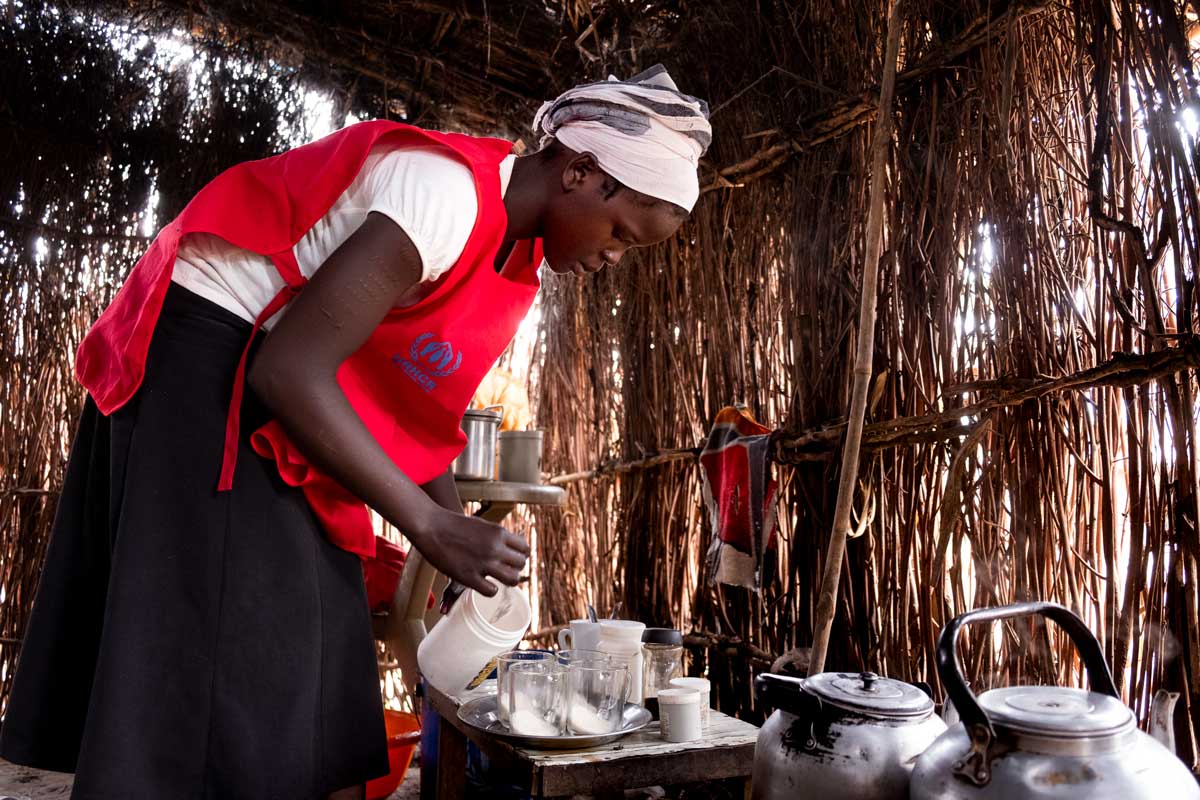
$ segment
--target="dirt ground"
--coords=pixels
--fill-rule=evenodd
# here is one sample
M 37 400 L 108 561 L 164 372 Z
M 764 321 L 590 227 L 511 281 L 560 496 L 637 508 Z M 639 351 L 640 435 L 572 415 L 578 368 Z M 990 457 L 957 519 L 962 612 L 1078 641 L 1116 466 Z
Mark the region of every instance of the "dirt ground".
M 64 800 L 69 799 L 74 777 L 70 774 L 42 771 L 16 765 L 0 759 L 0 800 Z M 390 796 L 389 800 L 416 800 L 419 796 L 419 771 L 414 763 L 406 775 L 404 783 Z

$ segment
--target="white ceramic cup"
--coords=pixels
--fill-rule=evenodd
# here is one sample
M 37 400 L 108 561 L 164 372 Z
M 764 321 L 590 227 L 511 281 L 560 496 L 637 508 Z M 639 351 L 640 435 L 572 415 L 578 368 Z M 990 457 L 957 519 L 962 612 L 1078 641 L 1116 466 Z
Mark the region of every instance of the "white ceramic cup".
M 639 621 L 615 619 L 603 619 L 598 623 L 605 635 L 616 641 L 636 644 L 640 652 L 642 636 L 645 630 L 645 624 Z
M 587 619 L 571 620 L 570 626 L 558 632 L 558 643 L 561 650 L 598 650 L 601 622 L 592 622 Z

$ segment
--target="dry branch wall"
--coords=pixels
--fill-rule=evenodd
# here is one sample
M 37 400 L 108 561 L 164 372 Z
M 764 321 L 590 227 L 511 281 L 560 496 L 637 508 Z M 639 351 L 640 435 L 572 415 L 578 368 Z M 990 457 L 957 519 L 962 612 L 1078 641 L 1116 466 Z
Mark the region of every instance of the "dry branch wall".
M 391 42 L 396 57 L 328 62 L 329 54 L 373 47 L 392 34 L 386 25 L 333 26 L 302 3 L 277 16 L 266 3 L 187 4 L 187 28 L 203 36 L 225 35 L 272 77 L 225 62 L 198 113 L 185 71 L 157 67 L 148 51 L 121 61 L 103 46 L 104 29 L 78 30 L 38 5 L 2 5 L 0 60 L 11 79 L 0 89 L 0 291 L 4 312 L 0 385 L 0 699 L 5 694 L 37 577 L 79 397 L 69 367 L 77 340 L 144 246 L 139 221 L 154 194 L 163 220 L 220 167 L 283 147 L 285 126 L 302 114 L 292 84 L 302 75 L 334 82 L 340 101 L 373 115 L 417 108 L 438 124 L 478 125 L 523 117 L 496 104 L 530 105 L 571 79 L 666 62 L 685 88 L 712 101 L 716 139 L 704 178 L 714 184 L 679 237 L 587 282 L 548 280 L 533 382 L 551 473 L 569 473 L 699 443 L 720 407 L 740 400 L 772 426 L 803 432 L 837 421 L 847 406 L 868 180 L 886 180 L 888 209 L 870 422 L 945 411 L 1104 362 L 1118 352 L 1151 353 L 1195 333 L 1196 175 L 1190 3 L 907 1 L 895 134 L 886 176 L 867 176 L 867 142 L 885 18 L 883 2 L 648 3 L 650 23 L 621 3 L 552 2 L 553 19 L 520 24 L 545 4 L 490 18 L 478 3 L 402 2 L 363 13 L 428 26 L 428 58 L 403 37 Z M 958 429 L 865 454 L 859 538 L 851 542 L 828 665 L 933 682 L 932 647 L 941 623 L 969 607 L 1045 597 L 1076 608 L 1100 635 L 1126 697 L 1144 719 L 1156 689 L 1183 693 L 1174 718 L 1183 756 L 1194 763 L 1200 704 L 1194 375 L 1185 373 L 1123 388 L 1060 394 L 962 419 Z M 708 670 L 723 708 L 755 717 L 748 680 L 774 656 L 809 642 L 822 551 L 836 492 L 837 452 L 817 445 L 797 464 L 781 467 L 779 568 L 762 595 L 707 588 L 701 565 L 708 538 L 694 465 L 687 460 L 572 484 L 568 507 L 534 514 L 542 625 L 548 626 L 622 599 L 630 613 L 695 634 L 694 667 Z M 1079 683 L 1078 668 L 1057 632 L 1017 624 L 996 639 L 974 631 L 963 653 L 976 687 L 1031 679 Z M 178 24 L 179 3 L 122 3 L 153 30 Z M 485 59 L 492 41 L 537 70 L 506 70 L 490 93 Z M 478 76 L 454 65 L 485 62 Z
M 885 4 L 848 2 L 710 8 L 699 13 L 674 51 L 691 88 L 715 103 L 715 165 L 780 163 L 768 176 L 705 194 L 683 236 L 589 282 L 554 281 L 548 289 L 538 420 L 550 430 L 548 460 L 558 474 L 700 443 L 720 407 L 742 401 L 769 425 L 802 432 L 838 420 L 848 405 L 869 179 L 886 180 L 888 212 L 869 422 L 942 412 L 1106 361 L 1118 352 L 1151 353 L 1194 333 L 1196 220 L 1193 50 L 1185 32 L 1196 14 L 1171 4 L 999 4 L 904 2 L 905 31 L 894 140 L 886 176 L 867 176 L 869 124 L 814 145 L 837 108 L 863 108 L 880 71 Z M 1156 689 L 1183 694 L 1174 719 L 1184 759 L 1194 760 L 1200 679 L 1196 576 L 1195 376 L 1188 372 L 1142 385 L 1060 394 L 962 419 L 954 433 L 930 429 L 924 441 L 866 455 L 856 521 L 866 532 L 849 546 L 828 668 L 873 670 L 936 685 L 932 654 L 941 624 L 968 608 L 1041 598 L 1060 601 L 1082 614 L 1101 638 L 1126 698 L 1144 719 Z M 822 556 L 836 494 L 838 453 L 818 448 L 799 464 L 778 467 L 782 545 L 778 572 L 762 595 L 705 586 L 701 568 L 707 540 L 696 466 L 688 460 L 573 483 L 567 510 L 537 512 L 544 624 L 566 622 L 593 595 L 603 607 L 618 597 L 640 618 L 708 636 L 694 666 L 708 669 L 723 707 L 752 715 L 749 678 L 773 657 L 810 642 Z M 1080 684 L 1078 666 L 1061 634 L 1025 624 L 1008 626 L 998 638 L 973 630 L 963 654 L 978 688 L 1026 679 Z

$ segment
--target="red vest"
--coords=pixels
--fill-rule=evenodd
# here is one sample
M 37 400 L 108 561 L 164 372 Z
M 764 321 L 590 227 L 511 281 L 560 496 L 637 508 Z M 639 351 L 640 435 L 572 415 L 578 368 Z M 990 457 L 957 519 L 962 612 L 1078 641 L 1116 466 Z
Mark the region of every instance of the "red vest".
M 466 162 L 474 174 L 479 209 L 476 223 L 460 258 L 430 295 L 411 307 L 393 309 L 367 341 L 338 369 L 337 380 L 350 402 L 380 445 L 413 482 L 424 483 L 443 473 L 465 444 L 459 421 L 481 379 L 510 342 L 538 292 L 537 269 L 542 259 L 540 241 L 516 243 L 503 277 L 492 266 L 508 223 L 499 183 L 498 165 L 512 149 L 507 141 L 425 131 L 388 120 L 360 123 L 278 156 L 234 166 L 205 186 L 174 221 L 165 226 L 135 267 L 114 300 L 84 338 L 77 355 L 76 374 L 103 414 L 110 414 L 134 395 L 143 377 L 149 343 L 166 294 L 181 237 L 198 232 L 212 233 L 239 247 L 271 258 L 287 285 L 256 320 L 255 331 L 305 285 L 291 249 L 351 184 L 374 145 L 443 146 Z M 332 543 L 364 556 L 375 555 L 375 540 L 366 505 L 306 462 L 276 421 L 253 433 L 252 444 L 258 454 L 274 459 L 285 482 L 301 487 Z M 217 488 L 228 489 L 233 480 L 245 353 L 231 399 L 224 462 Z

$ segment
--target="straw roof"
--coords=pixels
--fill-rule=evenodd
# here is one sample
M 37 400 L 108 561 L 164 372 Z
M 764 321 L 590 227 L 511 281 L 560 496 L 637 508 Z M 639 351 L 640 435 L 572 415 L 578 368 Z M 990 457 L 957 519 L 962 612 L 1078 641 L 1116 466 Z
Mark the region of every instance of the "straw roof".
M 603 609 L 619 598 L 640 619 L 682 627 L 723 708 L 755 717 L 748 679 L 778 656 L 811 641 L 818 582 L 836 494 L 838 450 L 848 402 L 870 181 L 887 182 L 879 312 L 856 525 L 864 535 L 850 542 L 827 669 L 869 669 L 935 685 L 932 651 L 940 625 L 964 609 L 1043 597 L 1074 607 L 1098 633 L 1126 699 L 1145 721 L 1157 690 L 1182 692 L 1174 723 L 1183 758 L 1194 764 L 1200 727 L 1200 624 L 1196 398 L 1197 128 L 1193 8 L 1187 3 L 906 0 L 887 174 L 870 175 L 869 135 L 877 104 L 886 11 L 884 2 L 404 2 L 345 4 L 131 1 L 68 6 L 143 30 L 184 29 L 222 71 L 203 110 L 186 105 L 180 74 L 144 54 L 125 62 L 98 44 L 97 28 L 10 5 L 0 18 L 0 65 L 32 71 L 28 87 L 7 82 L 0 108 L 0 196 L 24 198 L 20 215 L 0 208 L 4 349 L 0 497 L 7 601 L 0 614 L 0 662 L 12 663 L 31 598 L 79 394 L 68 377 L 72 347 L 145 242 L 137 225 L 153 181 L 162 219 L 221 166 L 283 147 L 287 125 L 303 117 L 298 86 L 307 82 L 336 90 L 340 109 L 519 138 L 535 105 L 571 82 L 666 62 L 684 89 L 711 101 L 716 141 L 702 169 L 706 192 L 680 235 L 587 282 L 547 279 L 532 385 L 538 425 L 547 429 L 547 467 L 571 493 L 567 509 L 534 512 L 541 622 L 548 630 L 580 614 L 589 599 Z M 718 410 L 737 401 L 778 429 L 781 541 L 777 570 L 761 595 L 707 585 L 701 565 L 710 534 L 700 500 L 696 450 Z M 1025 623 L 972 633 L 962 652 L 975 687 L 1039 680 L 1078 685 L 1079 666 L 1058 630 Z M 83 184 L 97 190 L 65 207 Z
M 615 50 L 632 51 L 643 61 L 668 48 L 672 37 L 685 20 L 680 2 L 660 2 L 594 4 L 569 0 L 503 2 L 440 0 L 396 0 L 356 3 L 288 3 L 221 0 L 206 2 L 161 0 L 107 4 L 77 3 L 79 7 L 133 15 L 139 25 L 152 29 L 179 28 L 228 48 L 247 46 L 283 66 L 297 70 L 305 80 L 339 90 L 347 104 L 376 115 L 402 116 L 416 125 L 515 134 L 525 133 L 533 108 L 573 83 L 580 74 L 598 73 L 605 64 L 616 63 Z

